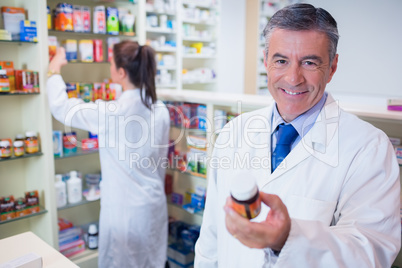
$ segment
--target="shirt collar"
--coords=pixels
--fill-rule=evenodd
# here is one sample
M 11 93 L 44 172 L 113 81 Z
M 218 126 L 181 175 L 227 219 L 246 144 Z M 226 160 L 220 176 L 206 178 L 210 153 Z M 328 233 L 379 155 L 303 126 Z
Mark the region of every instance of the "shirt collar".
M 310 109 L 304 113 L 300 115 L 290 123 L 286 123 L 281 116 L 278 111 L 276 103 L 275 103 L 273 111 L 272 126 L 271 133 L 274 133 L 277 128 L 279 124 L 291 124 L 297 131 L 299 136 L 302 137 L 311 129 L 317 117 L 325 103 L 328 95 L 325 91 L 322 97 L 319 102 Z

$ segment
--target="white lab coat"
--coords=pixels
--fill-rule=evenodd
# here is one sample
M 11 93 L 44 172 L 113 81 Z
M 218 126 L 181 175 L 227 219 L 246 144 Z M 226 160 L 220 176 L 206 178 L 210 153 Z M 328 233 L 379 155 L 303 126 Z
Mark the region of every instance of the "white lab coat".
M 47 84 L 48 97 L 51 111 L 54 117 L 62 123 L 98 134 L 99 142 L 99 152 L 102 176 L 100 224 L 99 237 L 99 267 L 153 267 L 158 268 L 163 267 L 166 261 L 167 245 L 167 206 L 164 191 L 164 182 L 165 170 L 159 161 L 167 156 L 167 148 L 153 145 L 167 145 L 169 140 L 169 132 L 170 120 L 168 112 L 164 104 L 158 101 L 158 108 L 151 112 L 141 101 L 139 90 L 125 90 L 118 100 L 107 102 L 98 100 L 94 103 L 85 103 L 80 99 L 75 98 L 69 99 L 66 93 L 65 83 L 60 75 L 54 75 L 48 79 Z
M 213 158 L 214 162 L 209 179 L 206 204 L 200 237 L 196 243 L 195 268 L 216 267 L 227 268 L 266 267 L 390 267 L 400 248 L 401 240 L 401 227 L 399 214 L 400 192 L 399 169 L 392 146 L 384 133 L 356 117 L 341 110 L 330 94 L 325 105 L 312 128 L 288 155 L 285 160 L 286 167 L 277 169 L 270 175 L 270 128 L 273 106 L 241 115 L 226 126 L 217 139 L 217 146 L 222 145 L 223 149 L 215 147 Z M 246 179 L 250 176 L 254 176 L 261 191 L 278 195 L 287 207 L 291 220 L 291 228 L 289 236 L 278 257 L 274 255 L 271 249 L 252 249 L 243 245 L 228 232 L 225 226 L 225 214 L 223 209 L 226 199 L 229 195 L 231 179 L 239 174 Z M 264 203 L 261 213 L 254 221 L 260 222 L 266 218 L 269 209 Z M 240 166 L 245 163 L 254 163 L 247 166 Z M 259 145 L 256 149 L 250 143 Z M 221 159 L 217 169 L 217 159 Z

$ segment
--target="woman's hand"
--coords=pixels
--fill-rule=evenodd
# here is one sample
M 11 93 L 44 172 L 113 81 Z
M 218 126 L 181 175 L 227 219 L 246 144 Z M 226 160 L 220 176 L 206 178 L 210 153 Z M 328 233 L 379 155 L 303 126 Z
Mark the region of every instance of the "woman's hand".
M 62 47 L 58 47 L 55 55 L 49 64 L 48 69 L 50 71 L 54 73 L 60 73 L 61 69 L 61 67 L 67 64 L 65 49 Z

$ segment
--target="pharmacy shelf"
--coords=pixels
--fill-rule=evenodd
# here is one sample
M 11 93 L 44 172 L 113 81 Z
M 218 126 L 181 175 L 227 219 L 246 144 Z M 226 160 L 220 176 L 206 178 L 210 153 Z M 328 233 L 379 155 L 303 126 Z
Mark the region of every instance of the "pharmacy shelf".
M 216 59 L 216 56 L 214 55 L 210 55 L 194 54 L 185 54 L 184 56 L 183 54 L 183 59 Z
M 189 213 L 190 214 L 194 214 L 198 215 L 203 216 L 203 212 L 205 211 L 201 210 L 203 211 L 199 211 L 195 213 L 194 213 L 190 211 L 185 209 L 180 205 L 173 203 L 168 199 L 167 201 L 168 205 L 170 205 L 174 207 L 178 208 Z
M 80 267 L 90 267 L 86 265 L 85 264 L 85 263 L 97 260 L 99 254 L 97 249 L 93 250 L 89 249 L 86 249 L 86 250 L 68 258 Z
M 167 34 L 176 34 L 176 30 L 171 29 L 167 28 L 153 27 L 154 28 L 150 27 L 147 27 L 146 30 L 146 32 L 150 33 Z
M 83 199 L 83 200 L 79 202 L 71 204 L 67 204 L 66 206 L 61 207 L 57 209 L 59 211 L 67 209 L 76 207 L 92 203 L 97 202 L 98 202 L 101 200 L 99 199 L 91 201 L 86 200 L 84 196 Z
M 216 9 L 217 7 L 213 5 L 209 4 L 205 4 L 203 3 L 204 1 L 199 0 L 195 1 L 187 0 L 183 0 L 181 4 L 189 6 L 188 5 L 204 9 Z
M 158 65 L 157 68 L 159 70 L 176 70 L 176 66 L 168 66 Z
M 177 52 L 177 48 L 175 47 L 165 47 L 163 48 L 155 48 L 153 49 L 157 52 L 164 53 L 175 53 Z
M 42 151 L 37 153 L 31 154 L 24 154 L 23 156 L 17 157 L 13 156 L 9 158 L 0 158 L 0 163 L 3 162 L 15 160 L 19 160 L 28 158 L 35 157 L 43 155 Z
M 181 21 L 184 23 L 191 24 L 202 25 L 211 26 L 215 26 L 215 24 L 216 22 L 211 21 L 207 21 L 197 20 L 189 18 L 186 18 Z
M 182 174 L 185 174 L 193 176 L 200 178 L 206 179 L 208 175 L 199 173 L 188 171 L 183 171 L 177 168 L 170 168 L 168 169 L 175 171 L 173 172 L 178 172 Z M 202 150 L 201 148 L 200 150 Z
M 70 153 L 66 154 L 63 154 L 63 156 L 54 156 L 55 160 L 60 159 L 75 157 L 86 155 L 98 153 L 99 151 L 98 149 L 84 150 L 80 149 L 82 148 L 77 148 L 77 152 Z
M 0 92 L 0 96 L 23 96 L 34 95 L 38 95 L 41 93 L 36 93 L 20 92 Z
M 211 38 L 206 38 L 196 37 L 188 36 L 184 36 L 183 39 L 183 41 L 196 42 L 201 42 L 205 43 L 214 42 L 217 41 Z
M 89 37 L 93 38 L 102 37 L 106 38 L 109 37 L 117 37 L 132 38 L 136 38 L 136 34 L 135 33 L 132 35 L 120 34 L 116 35 L 112 34 L 107 34 L 88 32 L 82 32 L 64 31 L 52 30 L 48 30 L 48 34 L 51 35 L 55 35 L 60 36 L 58 35 L 67 36 L 71 36 L 78 37 L 76 36 L 83 37 Z
M 5 43 L 14 44 L 12 45 L 17 44 L 37 44 L 38 42 L 25 41 L 17 40 L 0 40 L 1 43 Z
M 23 220 L 28 218 L 35 217 L 41 215 L 42 215 L 48 212 L 47 210 L 41 207 L 40 206 L 40 211 L 36 213 L 31 214 L 19 217 L 8 220 L 2 221 L 0 221 L 0 225 L 3 224 L 4 224 L 17 221 Z
M 186 81 L 182 81 L 182 84 L 185 85 L 190 85 L 205 84 L 213 84 L 217 82 L 216 80 L 211 80 L 207 81 L 191 81 L 193 82 Z
M 175 84 L 156 84 L 156 87 L 159 88 L 175 88 L 178 86 Z M 158 88 L 157 90 L 159 90 Z
M 176 16 L 176 13 L 166 12 L 162 11 L 148 10 L 145 12 L 148 14 L 163 15 L 172 16 Z

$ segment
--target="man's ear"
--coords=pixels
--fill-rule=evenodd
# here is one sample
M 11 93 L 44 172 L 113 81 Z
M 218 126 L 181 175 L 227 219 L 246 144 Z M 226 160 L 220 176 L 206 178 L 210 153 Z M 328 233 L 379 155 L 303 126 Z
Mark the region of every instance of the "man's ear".
M 267 55 L 265 48 L 262 53 L 263 53 L 263 56 L 265 69 L 267 69 L 267 57 L 266 59 Z
M 338 60 L 338 56 L 340 55 L 336 54 L 333 60 L 330 68 L 330 72 L 327 82 L 328 84 L 331 81 L 333 76 L 337 69 Z

